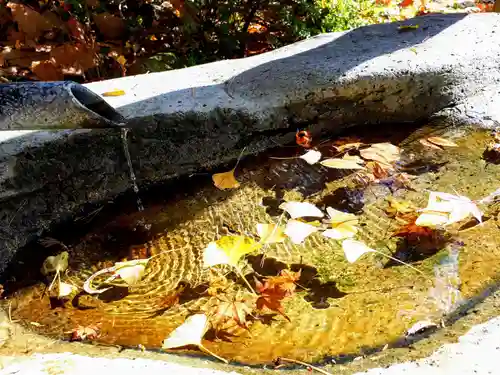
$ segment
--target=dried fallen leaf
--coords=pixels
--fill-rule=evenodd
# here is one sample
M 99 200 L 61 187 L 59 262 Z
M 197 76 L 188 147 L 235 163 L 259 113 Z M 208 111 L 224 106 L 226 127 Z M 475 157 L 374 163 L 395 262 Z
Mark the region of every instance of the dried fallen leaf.
M 427 320 L 421 320 L 423 321 L 419 321 L 413 325 L 407 330 L 405 335 L 408 337 L 422 333 L 427 330 L 434 328 L 437 328 L 437 324 L 431 321 Z
M 310 150 L 298 158 L 305 160 L 307 163 L 312 165 L 317 163 L 321 158 L 322 156 L 321 152 L 314 150 Z
M 399 160 L 401 152 L 400 148 L 390 143 L 377 143 L 366 149 L 360 150 L 360 154 L 363 159 L 376 161 L 384 165 L 390 165 L 395 161 Z
M 145 272 L 146 267 L 148 263 L 149 259 L 138 259 L 134 260 L 125 262 L 118 262 L 114 265 L 118 268 L 115 272 L 116 276 L 117 275 L 129 285 L 133 285 L 141 280 Z
M 348 158 L 330 158 L 324 160 L 320 162 L 320 164 L 326 167 L 336 169 L 364 169 L 364 167 L 356 160 Z
M 427 207 L 422 210 L 422 213 L 416 221 L 416 224 L 422 226 L 430 226 L 449 225 L 460 221 L 471 215 L 480 223 L 482 222 L 482 213 L 474 202 L 471 201 L 468 197 L 439 192 L 430 192 Z
M 326 230 L 323 232 L 323 236 L 337 240 L 354 237 L 358 230 L 356 226 L 359 221 L 355 214 L 346 213 L 336 210 L 330 207 L 326 208 L 329 218 L 329 222 L 332 228 Z
M 303 217 L 322 217 L 325 215 L 316 206 L 310 203 L 306 202 L 288 201 L 290 202 L 285 202 L 280 205 L 279 208 L 285 211 L 290 215 L 292 219 Z
M 260 249 L 262 245 L 251 238 L 243 236 L 223 236 L 219 240 L 208 243 L 210 244 L 205 249 L 203 255 L 204 268 L 208 268 L 216 265 L 225 264 L 238 268 L 238 263 L 243 256 Z
M 49 19 L 45 17 L 30 7 L 29 6 L 13 2 L 9 2 L 5 5 L 11 9 L 12 16 L 20 31 L 25 34 L 27 39 L 34 40 L 41 36 L 46 31 L 50 30 L 54 26 Z
M 117 39 L 121 37 L 125 31 L 125 24 L 123 18 L 113 15 L 107 12 L 102 13 L 94 14 L 93 19 L 97 27 L 102 35 L 107 39 Z
M 443 150 L 442 148 L 430 142 L 426 139 L 419 139 L 419 142 L 423 145 L 427 147 L 439 150 Z
M 231 171 L 214 174 L 212 177 L 215 186 L 220 189 L 222 190 L 227 189 L 231 189 L 236 188 L 240 186 L 239 182 L 236 179 L 234 174 L 235 170 L 236 169 L 232 169 Z
M 46 60 L 44 61 L 33 61 L 31 65 L 31 70 L 40 80 L 47 81 L 59 81 L 64 79 L 64 75 L 59 67 L 55 63 L 54 61 L 50 60 Z
M 415 30 L 419 28 L 419 25 L 417 24 L 415 25 L 402 25 L 398 27 L 398 29 L 400 32 L 407 31 Z
M 295 283 L 300 277 L 300 272 L 296 273 L 287 270 L 283 275 L 283 270 L 279 277 L 278 276 L 267 278 L 264 284 L 255 279 L 256 288 L 259 293 L 259 297 L 257 300 L 256 305 L 259 310 L 266 308 L 277 312 L 290 321 L 289 317 L 284 313 L 284 309 L 281 303 L 283 299 L 292 295 L 295 290 Z
M 318 231 L 319 228 L 310 224 L 295 220 L 289 220 L 284 233 L 287 235 L 294 244 L 300 244 L 311 234 Z
M 121 96 L 125 95 L 125 91 L 123 90 L 117 90 L 119 89 L 111 91 L 102 93 L 102 96 L 107 97 L 112 97 Z
M 265 224 L 259 223 L 255 226 L 257 226 L 257 232 L 261 240 L 260 242 L 264 244 L 280 243 L 284 241 L 286 237 L 282 228 L 275 224 Z
M 364 243 L 360 241 L 351 239 L 347 239 L 342 242 L 342 247 L 345 255 L 348 262 L 353 263 L 357 260 L 363 255 L 370 252 L 376 252 L 375 250 L 370 248 Z
M 217 307 L 215 313 L 215 320 L 223 324 L 228 321 L 233 321 L 239 326 L 243 328 L 248 330 L 247 317 L 249 315 L 251 315 L 253 308 L 249 305 L 253 302 L 249 299 L 231 300 L 227 299 L 223 299 L 218 302 Z
M 70 341 L 74 341 L 93 340 L 94 340 L 99 337 L 100 333 L 99 332 L 99 324 L 95 325 L 84 326 L 78 325 L 77 328 L 76 328 L 71 331 L 66 333 L 71 333 Z
M 388 215 L 392 217 L 397 216 L 400 214 L 406 214 L 415 211 L 416 209 L 411 202 L 405 201 L 400 201 L 396 199 L 391 196 L 387 196 L 386 199 L 389 203 L 389 205 L 385 210 Z
M 196 314 L 187 318 L 184 323 L 175 329 L 162 343 L 162 349 L 169 349 L 182 347 L 190 345 L 194 345 L 223 362 L 228 363 L 228 361 L 218 356 L 203 346 L 202 339 L 208 329 L 208 320 L 206 314 Z
M 439 137 L 430 137 L 426 138 L 427 141 L 435 145 L 443 147 L 458 147 L 458 145 L 452 141 L 445 138 Z

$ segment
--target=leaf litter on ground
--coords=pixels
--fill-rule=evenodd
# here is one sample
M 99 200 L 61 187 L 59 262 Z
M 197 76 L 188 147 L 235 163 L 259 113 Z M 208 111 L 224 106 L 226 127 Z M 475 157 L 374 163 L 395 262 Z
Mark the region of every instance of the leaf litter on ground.
M 188 317 L 185 322 L 176 328 L 162 343 L 162 349 L 171 349 L 183 347 L 191 345 L 197 346 L 201 350 L 209 354 L 225 363 L 228 363 L 228 361 L 212 352 L 202 344 L 202 340 L 209 327 L 208 319 L 205 314 L 196 314 Z

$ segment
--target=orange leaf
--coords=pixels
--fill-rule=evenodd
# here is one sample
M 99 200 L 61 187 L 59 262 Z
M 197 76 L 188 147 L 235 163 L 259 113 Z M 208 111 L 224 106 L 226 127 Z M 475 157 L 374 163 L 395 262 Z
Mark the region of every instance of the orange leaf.
M 11 9 L 12 15 L 14 20 L 17 24 L 20 31 L 26 34 L 27 39 L 35 39 L 42 35 L 44 31 L 50 30 L 54 26 L 48 19 L 44 17 L 39 13 L 28 6 L 12 2 L 8 2 L 7 7 Z
M 263 284 L 255 278 L 256 288 L 260 295 L 256 302 L 256 305 L 259 310 L 266 308 L 277 312 L 290 321 L 284 312 L 284 309 L 281 303 L 283 299 L 292 295 L 295 291 L 295 283 L 300 277 L 300 271 L 296 273 L 288 270 L 282 270 L 279 276 L 271 277 L 267 278 L 264 284 Z
M 240 186 L 239 182 L 236 179 L 234 175 L 235 170 L 234 169 L 227 172 L 219 173 L 213 175 L 212 178 L 213 181 L 215 186 L 221 190 L 228 189 L 236 188 Z
M 414 0 L 403 0 L 402 2 L 397 5 L 400 7 L 408 7 L 413 5 L 414 4 Z
M 31 70 L 40 80 L 45 81 L 56 81 L 63 80 L 64 76 L 62 72 L 56 65 L 53 61 L 49 60 L 44 61 L 36 61 L 32 63 Z
M 83 72 L 95 66 L 95 54 L 93 50 L 87 47 L 83 44 L 65 44 L 52 49 L 50 54 L 53 59 L 57 65 L 62 66 L 69 68 L 81 69 Z

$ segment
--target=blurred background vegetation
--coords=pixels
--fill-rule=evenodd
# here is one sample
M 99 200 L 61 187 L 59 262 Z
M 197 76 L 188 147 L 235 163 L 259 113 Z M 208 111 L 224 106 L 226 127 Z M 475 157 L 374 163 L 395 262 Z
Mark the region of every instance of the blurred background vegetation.
M 185 67 L 223 59 L 239 58 L 265 52 L 323 32 L 340 31 L 372 23 L 389 22 L 406 18 L 424 10 L 410 0 L 406 0 L 403 7 L 392 0 L 199 0 L 46 0 L 10 1 L 0 0 L 0 79 L 5 82 L 24 80 L 57 80 L 66 79 L 85 82 Z

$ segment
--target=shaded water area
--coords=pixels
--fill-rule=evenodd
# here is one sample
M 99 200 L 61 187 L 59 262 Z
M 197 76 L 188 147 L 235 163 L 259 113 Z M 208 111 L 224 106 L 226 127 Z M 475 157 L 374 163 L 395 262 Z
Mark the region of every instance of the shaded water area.
M 326 158 L 339 155 L 334 146 L 359 140 L 364 143 L 390 142 L 404 150 L 394 172 L 378 181 L 368 182 L 360 171 L 329 169 L 318 164 L 310 165 L 301 159 L 274 159 L 301 155 L 305 151 L 293 145 L 277 148 L 262 155 L 247 157 L 239 163 L 235 173 L 241 187 L 222 191 L 213 186 L 210 174 L 194 176 L 168 185 L 141 192 L 145 211 L 135 212 L 115 202 L 112 209 L 97 210 L 49 234 L 68 246 L 69 266 L 61 279 L 78 287 L 80 292 L 65 303 L 51 298 L 44 291 L 50 280 L 41 276 L 39 271 L 45 257 L 63 250 L 58 244 L 47 248 L 35 244 L 24 250 L 9 268 L 3 281 L 7 297 L 3 304 L 11 310 L 12 319 L 19 320 L 33 331 L 59 339 L 68 339 L 77 326 L 98 326 L 100 333 L 95 342 L 130 347 L 161 348 L 162 341 L 191 314 L 201 312 L 212 315 L 222 300 L 245 298 L 250 292 L 244 282 L 229 269 L 203 269 L 203 251 L 209 243 L 227 235 L 244 235 L 258 239 L 255 224 L 286 222 L 287 216 L 278 206 L 285 201 L 308 201 L 323 210 L 327 207 L 356 214 L 360 221 L 356 237 L 371 247 L 416 267 L 421 273 L 374 253 L 366 254 L 354 263 L 346 261 L 340 242 L 313 232 L 302 244 L 294 244 L 288 239 L 281 243 L 267 245 L 246 257 L 242 264 L 247 281 L 255 288 L 255 280 L 278 275 L 281 270 L 302 271 L 295 294 L 283 300 L 285 317 L 270 310 L 254 311 L 248 318 L 248 330 L 234 324 L 208 331 L 202 342 L 208 349 L 229 360 L 246 364 L 262 364 L 283 357 L 314 363 L 330 358 L 359 355 L 388 344 L 399 345 L 407 330 L 420 320 L 438 322 L 462 303 L 476 296 L 500 279 L 496 265 L 500 262 L 499 203 L 479 206 L 484 210 L 483 223 L 479 225 L 472 217 L 444 229 L 393 236 L 404 226 L 390 207 L 391 198 L 422 208 L 426 206 L 429 190 L 466 196 L 474 200 L 483 198 L 500 187 L 500 164 L 486 151 L 493 140 L 491 132 L 471 128 L 404 125 L 382 130 L 355 129 L 330 139 L 316 140 L 313 144 Z M 143 280 L 132 286 L 116 286 L 103 294 L 91 295 L 81 292 L 84 281 L 92 274 L 119 261 L 148 257 L 160 253 L 149 262 Z M 438 148 L 422 144 L 420 140 L 430 136 L 438 136 L 453 140 L 459 146 Z

